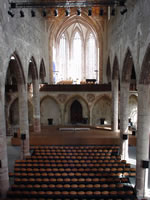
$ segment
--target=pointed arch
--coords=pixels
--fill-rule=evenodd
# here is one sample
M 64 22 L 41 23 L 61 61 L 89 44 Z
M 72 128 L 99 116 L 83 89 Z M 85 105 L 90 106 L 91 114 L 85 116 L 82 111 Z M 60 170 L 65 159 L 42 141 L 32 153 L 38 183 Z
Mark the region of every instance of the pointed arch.
M 132 72 L 133 67 L 134 69 L 134 64 L 132 55 L 130 49 L 128 48 L 126 53 L 123 65 L 122 74 L 122 82 L 130 83 Z
M 86 59 L 85 57 L 86 62 L 85 67 L 86 65 L 85 70 L 86 78 L 89 79 L 96 79 L 98 83 L 99 79 L 99 75 L 98 62 L 97 56 L 98 58 L 98 50 L 97 41 L 94 34 L 91 30 L 88 30 L 85 38 L 85 51 Z
M 7 70 L 5 82 L 6 82 L 6 84 L 8 83 L 13 84 L 14 81 L 12 80 L 15 79 L 15 84 L 25 84 L 26 80 L 25 82 L 25 77 L 24 72 L 21 61 L 18 54 L 16 53 L 18 52 L 14 52 L 10 57 L 10 59 Z
M 43 83 L 45 82 L 46 72 L 45 68 L 45 64 L 43 58 L 42 59 L 40 65 L 39 76 L 40 82 Z
M 32 80 L 37 80 L 38 78 L 38 72 L 36 63 L 34 57 L 32 56 L 29 62 L 28 75 L 28 80 L 31 76 L 32 78 Z
M 65 117 L 64 115 L 65 119 L 65 122 L 66 124 L 71 123 L 71 106 L 74 101 L 78 101 L 81 105 L 83 109 L 82 110 L 82 117 L 85 118 L 90 119 L 90 114 L 89 116 L 90 110 L 87 102 L 82 96 L 78 95 L 74 95 L 70 97 L 65 104 L 64 109 Z
M 112 82 L 111 81 L 111 67 L 110 62 L 110 58 L 109 56 L 107 62 L 106 75 L 108 83 Z
M 111 120 L 112 106 L 111 107 L 112 102 L 111 98 L 107 95 L 103 95 L 101 96 L 100 97 L 96 99 L 95 103 L 93 104 L 92 111 L 92 121 L 93 119 L 92 124 L 95 125 L 99 125 L 102 118 L 103 124 L 105 120 L 105 123 L 109 125 L 111 124 Z
M 83 119 L 82 121 L 83 117 L 82 115 L 83 113 L 83 109 L 81 104 L 78 100 L 74 100 L 71 105 L 70 110 L 70 114 L 71 122 L 72 124 L 77 123 L 82 123 Z
M 118 60 L 117 56 L 115 56 L 113 66 L 112 76 L 112 80 L 116 79 L 119 80 L 119 67 Z
M 142 64 L 140 76 L 139 82 L 140 84 L 144 84 L 145 85 L 150 84 L 150 44 L 149 44 L 146 50 L 146 51 Z
M 41 123 L 44 125 L 51 124 L 49 123 L 57 125 L 61 123 L 61 109 L 59 104 L 55 98 L 49 95 L 44 96 L 41 100 L 40 104 L 41 118 Z

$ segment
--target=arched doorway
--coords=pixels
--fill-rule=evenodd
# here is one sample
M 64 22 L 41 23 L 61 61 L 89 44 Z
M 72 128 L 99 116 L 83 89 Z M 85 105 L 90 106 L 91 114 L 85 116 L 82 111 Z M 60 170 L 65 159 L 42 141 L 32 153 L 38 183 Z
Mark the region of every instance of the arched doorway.
M 79 101 L 75 100 L 72 104 L 70 109 L 71 119 L 71 123 L 74 124 L 78 123 L 82 123 L 82 118 L 83 120 L 82 113 L 82 107 Z

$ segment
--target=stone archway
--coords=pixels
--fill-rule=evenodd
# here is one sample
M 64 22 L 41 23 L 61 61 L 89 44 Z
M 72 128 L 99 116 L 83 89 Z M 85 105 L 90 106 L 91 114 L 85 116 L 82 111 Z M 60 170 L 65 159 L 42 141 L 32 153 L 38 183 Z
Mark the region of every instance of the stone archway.
M 13 92 L 18 92 L 19 106 L 19 129 L 20 133 L 24 135 L 25 140 L 23 142 L 21 139 L 21 156 L 22 158 L 30 154 L 29 149 L 29 129 L 28 116 L 28 112 L 27 87 L 23 69 L 20 59 L 17 53 L 16 52 L 11 55 L 6 75 L 5 83 L 5 87 L 6 95 L 9 93 L 9 89 Z
M 57 125 L 61 124 L 61 110 L 58 102 L 53 97 L 49 96 L 45 96 L 41 101 L 40 105 L 41 115 L 41 124 L 44 125 Z
M 33 97 L 33 124 L 34 132 L 39 133 L 41 131 L 40 118 L 40 108 L 39 91 L 39 87 L 38 72 L 36 63 L 34 58 L 32 56 L 29 62 L 28 77 L 28 85 L 30 86 L 29 91 L 32 99 L 32 95 Z
M 45 66 L 43 58 L 41 61 L 39 75 L 40 83 L 45 83 L 46 72 L 45 67 Z
M 70 109 L 70 113 L 71 117 L 70 115 L 71 123 L 73 124 L 82 123 L 83 121 L 82 110 L 82 106 L 78 100 L 74 100 L 74 101 L 71 105 Z
M 128 117 L 129 117 L 128 113 L 129 105 L 129 90 L 131 81 L 131 77 L 134 66 L 133 58 L 131 52 L 129 48 L 128 47 L 124 60 L 123 65 L 121 82 L 120 89 L 120 148 L 121 158 L 127 160 L 128 158 L 128 139 L 124 140 L 124 135 L 128 135 L 128 127 L 129 121 Z

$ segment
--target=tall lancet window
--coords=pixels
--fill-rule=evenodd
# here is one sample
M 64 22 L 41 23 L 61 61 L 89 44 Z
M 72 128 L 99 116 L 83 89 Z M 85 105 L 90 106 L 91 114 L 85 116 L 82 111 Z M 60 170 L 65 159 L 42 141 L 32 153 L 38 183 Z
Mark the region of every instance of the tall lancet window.
M 56 81 L 66 80 L 67 74 L 67 51 L 66 38 L 65 34 L 62 34 L 61 38 L 60 38 L 59 53 L 59 67 L 58 72 L 56 72 L 58 75 L 58 80 Z
M 71 76 L 72 78 L 75 83 L 79 83 L 81 80 L 81 66 L 82 62 L 81 64 L 82 60 L 81 62 L 82 54 L 82 44 L 81 37 L 79 33 L 80 32 L 76 32 L 73 39 L 73 54 L 72 63 L 71 72 L 70 70 Z
M 90 32 L 87 42 L 87 51 L 86 56 L 87 54 L 86 58 L 87 56 L 86 61 L 86 77 L 89 79 L 97 79 L 97 72 L 98 74 L 97 67 L 97 62 L 96 55 L 97 57 L 96 43 L 94 35 L 91 33 Z

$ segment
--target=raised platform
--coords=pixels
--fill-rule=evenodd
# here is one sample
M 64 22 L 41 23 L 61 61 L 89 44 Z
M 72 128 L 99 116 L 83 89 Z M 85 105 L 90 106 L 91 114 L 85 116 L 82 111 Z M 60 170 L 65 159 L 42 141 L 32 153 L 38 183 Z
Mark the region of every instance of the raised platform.
M 30 132 L 30 144 L 33 145 L 84 145 L 88 144 L 95 145 L 119 145 L 120 143 L 120 133 L 111 131 L 109 127 L 90 127 L 86 126 L 82 127 L 76 126 L 77 127 L 73 126 L 72 127 L 68 126 L 64 127 L 60 126 L 44 126 L 46 127 L 42 127 L 42 132 L 37 134 L 31 131 Z M 135 146 L 136 144 L 136 136 L 129 135 L 129 145 Z M 12 137 L 12 145 L 20 145 L 21 141 L 19 136 L 16 138 Z M 78 128 L 81 130 L 75 132 L 73 128 Z M 58 130 L 61 128 L 63 131 Z

